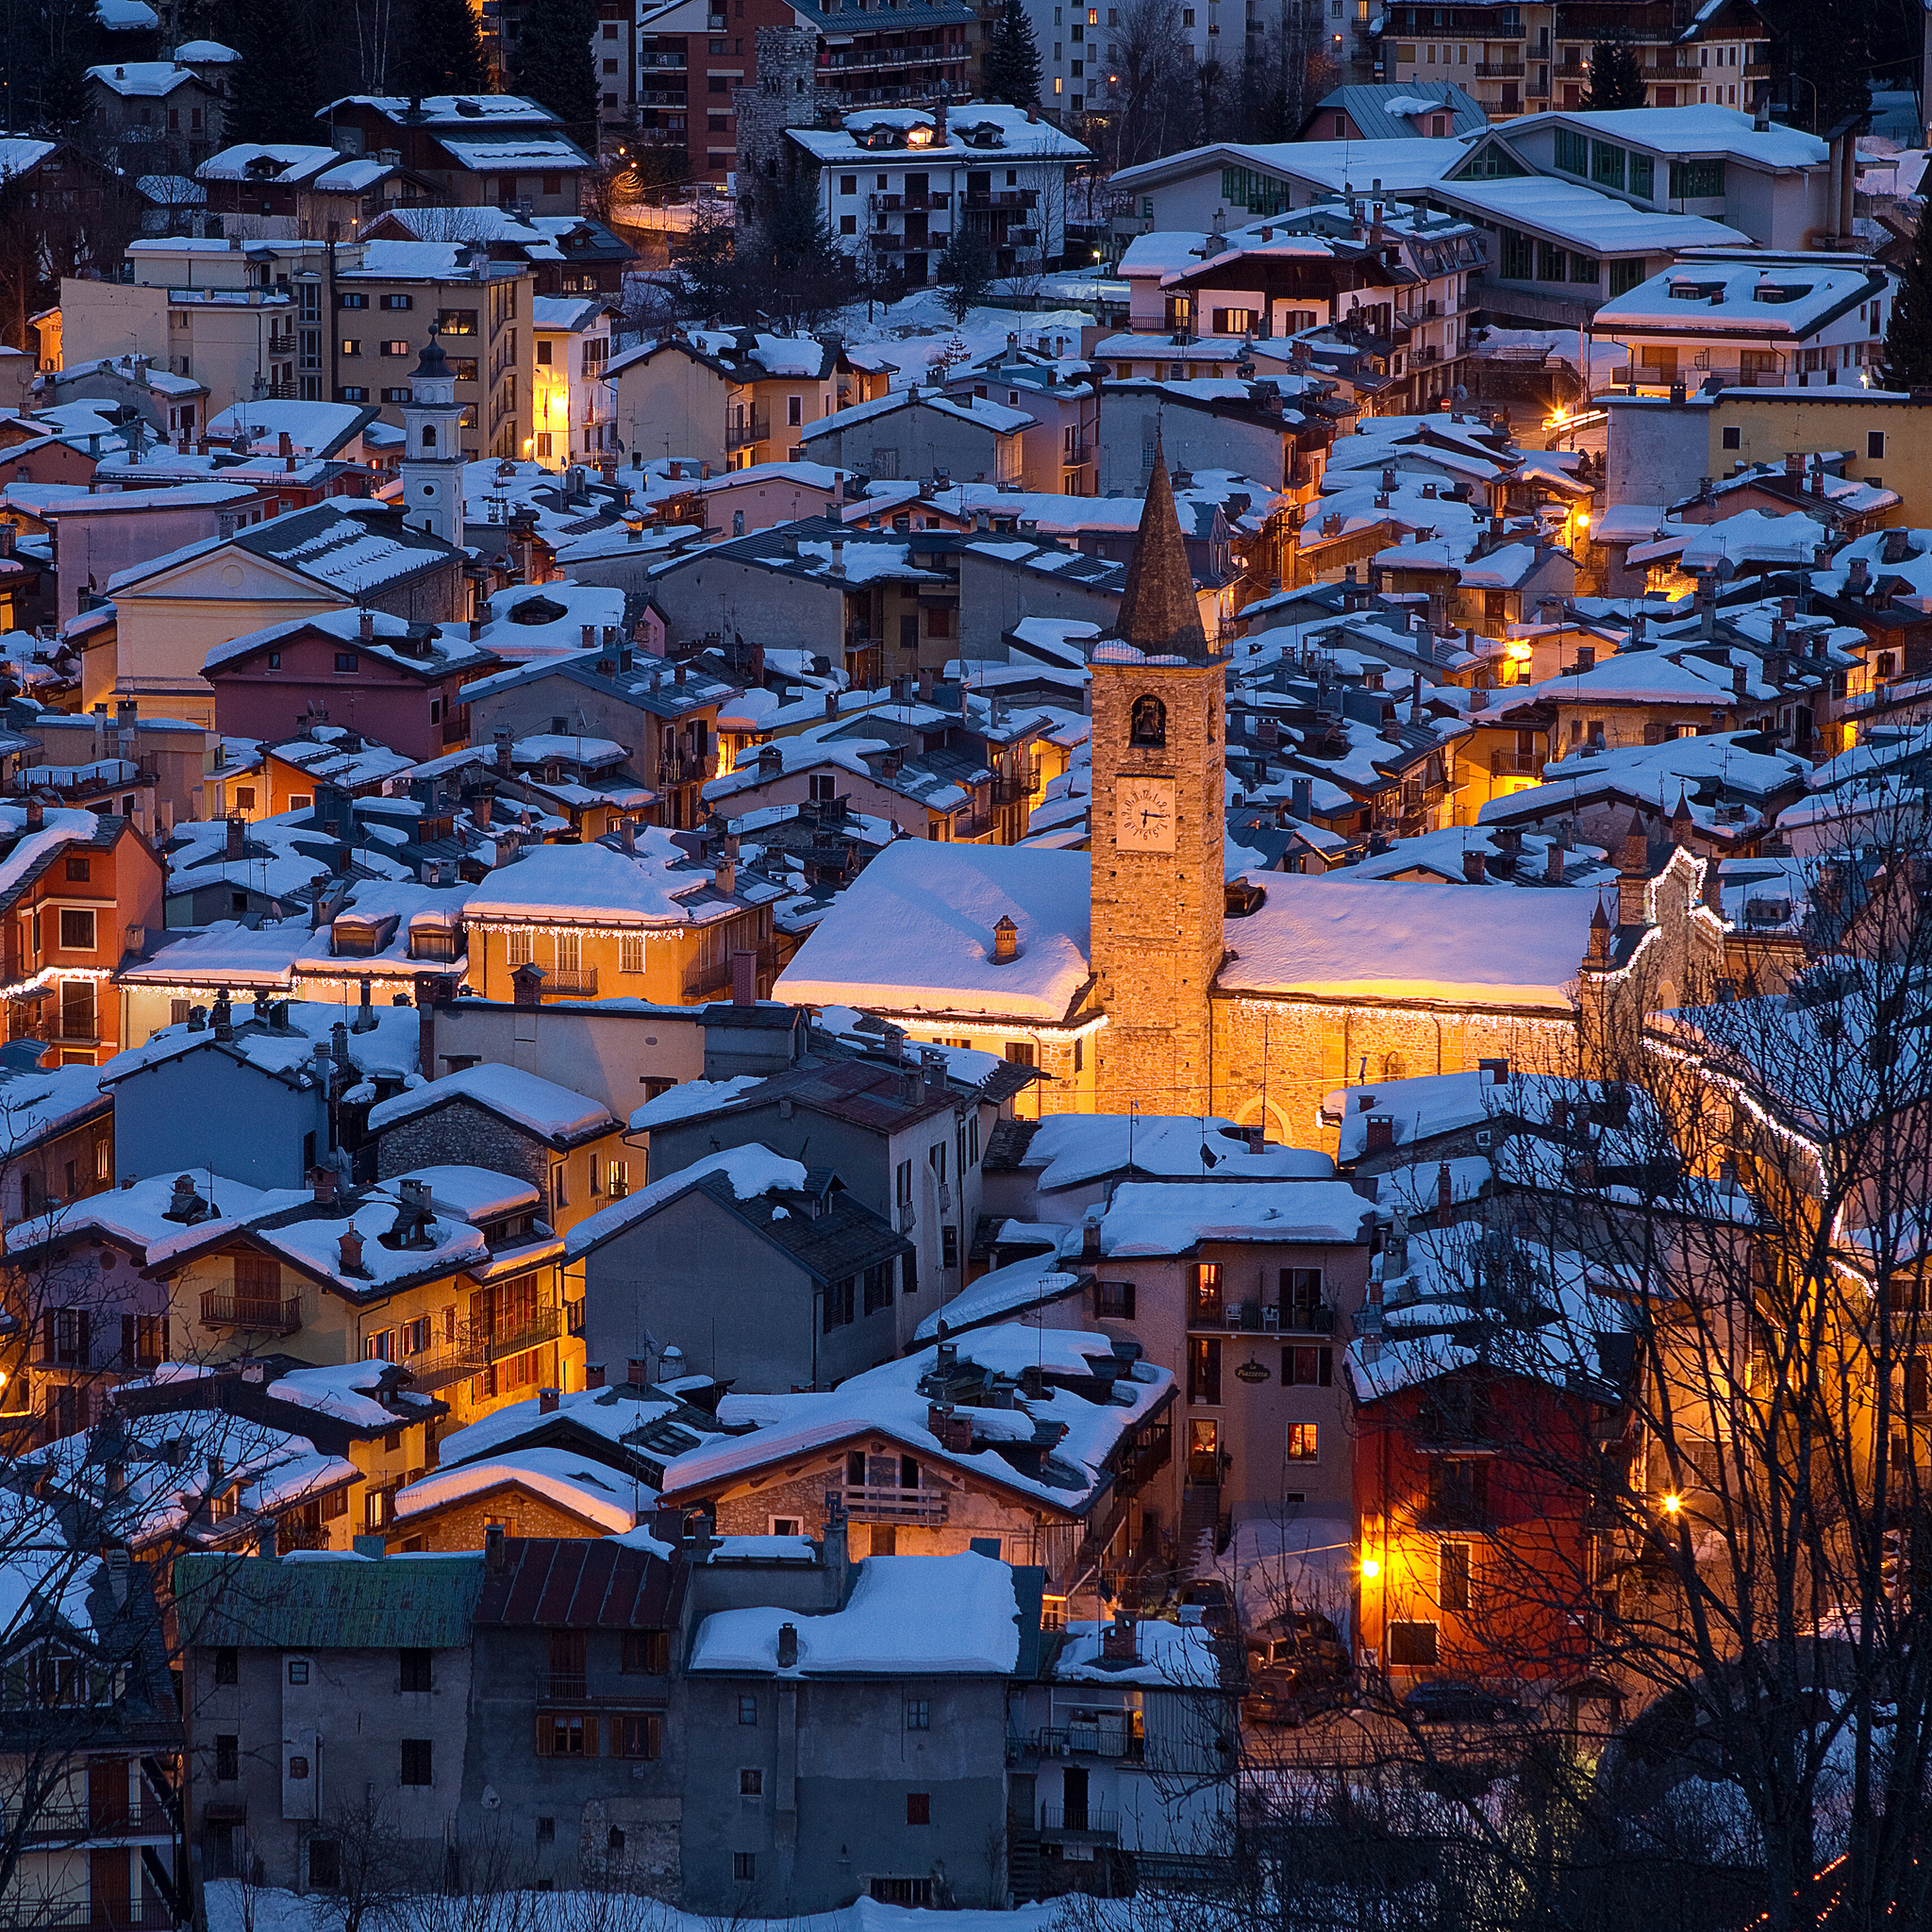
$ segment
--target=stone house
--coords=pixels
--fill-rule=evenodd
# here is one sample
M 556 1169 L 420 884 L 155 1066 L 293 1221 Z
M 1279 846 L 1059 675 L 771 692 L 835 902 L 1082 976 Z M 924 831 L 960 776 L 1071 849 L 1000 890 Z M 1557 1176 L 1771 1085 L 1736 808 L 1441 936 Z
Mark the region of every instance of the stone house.
M 384 1180 L 434 1164 L 463 1164 L 525 1180 L 537 1191 L 547 1221 L 562 1235 L 610 1194 L 622 1195 L 629 1188 L 629 1153 L 620 1124 L 602 1105 L 558 1084 L 510 1066 L 477 1063 L 394 1094 L 371 1108 L 368 1130 L 377 1141 L 377 1173 Z
M 1036 425 L 1029 410 L 967 395 L 952 396 L 912 385 L 869 402 L 851 404 L 800 431 L 801 450 L 810 460 L 859 473 L 874 481 L 918 478 L 944 487 L 949 483 L 1021 484 L 1025 476 L 1023 433 Z

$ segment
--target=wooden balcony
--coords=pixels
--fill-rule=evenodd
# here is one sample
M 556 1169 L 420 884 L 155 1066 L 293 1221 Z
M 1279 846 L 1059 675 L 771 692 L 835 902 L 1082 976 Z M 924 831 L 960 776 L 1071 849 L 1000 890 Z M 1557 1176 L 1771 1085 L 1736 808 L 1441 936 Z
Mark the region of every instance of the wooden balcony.
M 237 1295 L 233 1291 L 213 1290 L 204 1292 L 201 1302 L 201 1319 L 204 1325 L 282 1335 L 296 1333 L 302 1324 L 300 1297 L 266 1298 Z

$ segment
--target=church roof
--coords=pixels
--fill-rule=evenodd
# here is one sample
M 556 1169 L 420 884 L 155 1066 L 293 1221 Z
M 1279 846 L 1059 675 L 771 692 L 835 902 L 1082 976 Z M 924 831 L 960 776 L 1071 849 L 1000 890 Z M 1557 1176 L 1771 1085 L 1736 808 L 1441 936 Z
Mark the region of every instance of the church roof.
M 1206 662 L 1213 658 L 1205 635 L 1163 452 L 1158 443 L 1116 624 L 1116 637 L 1147 657 L 1178 658 Z

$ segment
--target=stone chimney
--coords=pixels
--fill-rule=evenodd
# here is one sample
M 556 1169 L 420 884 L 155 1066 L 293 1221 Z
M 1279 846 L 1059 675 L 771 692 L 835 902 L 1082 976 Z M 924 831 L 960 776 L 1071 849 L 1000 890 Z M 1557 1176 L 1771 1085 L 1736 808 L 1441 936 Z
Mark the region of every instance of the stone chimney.
M 361 1276 L 366 1273 L 362 1262 L 363 1241 L 358 1232 L 352 1227 L 343 1231 L 339 1238 L 339 1252 L 340 1273 L 346 1276 Z
M 993 947 L 991 957 L 993 963 L 1005 964 L 1013 962 L 1019 957 L 1018 929 L 1009 915 L 1003 914 L 993 929 Z

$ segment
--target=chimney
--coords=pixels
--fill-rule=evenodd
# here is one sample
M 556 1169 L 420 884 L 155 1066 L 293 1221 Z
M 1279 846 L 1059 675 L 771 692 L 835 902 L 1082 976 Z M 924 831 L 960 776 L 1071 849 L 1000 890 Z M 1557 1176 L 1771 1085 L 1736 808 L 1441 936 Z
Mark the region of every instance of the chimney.
M 1392 1116 L 1372 1114 L 1365 1122 L 1365 1134 L 1364 1152 L 1372 1154 L 1391 1150 L 1394 1143 Z
M 554 1413 L 558 1409 L 560 1403 L 560 1392 L 556 1387 L 547 1387 L 540 1390 L 540 1415 L 546 1415 Z
M 1476 884 L 1487 883 L 1486 856 L 1481 850 L 1472 848 L 1464 850 L 1462 857 L 1463 873 L 1466 882 Z
M 512 748 L 512 735 L 507 731 L 496 731 L 493 736 L 495 768 L 501 775 L 509 775 L 512 771 L 511 754 Z
M 372 1000 L 372 981 L 367 975 L 360 980 L 358 1009 L 352 1029 L 358 1033 L 367 1033 L 375 1030 L 377 1024 L 374 1018 Z
M 994 928 L 994 942 L 991 958 L 994 963 L 1011 963 L 1019 957 L 1018 929 L 1009 915 L 1003 914 Z
M 788 1622 L 779 1626 L 776 1641 L 776 1664 L 779 1669 L 795 1669 L 799 1660 L 799 1637 L 797 1624 Z
M 758 957 L 755 950 L 740 949 L 733 952 L 730 958 L 732 1003 L 735 1007 L 747 1008 L 756 1005 Z
M 647 1387 L 650 1381 L 648 1358 L 631 1357 L 627 1359 L 626 1372 L 628 1384 L 635 1387 Z
M 25 802 L 25 830 L 36 831 L 42 829 L 44 824 L 44 808 L 39 796 L 30 793 Z
M 310 1172 L 313 1198 L 316 1203 L 324 1205 L 332 1204 L 336 1197 L 337 1176 L 333 1168 L 319 1165 Z
M 226 821 L 226 832 L 225 849 L 225 859 L 238 862 L 245 858 L 245 821 L 240 814 L 230 814 Z
M 340 1273 L 348 1276 L 360 1276 L 365 1273 L 362 1263 L 363 1240 L 352 1226 L 339 1237 Z
M 294 452 L 291 433 L 285 429 L 279 433 L 277 454 L 285 458 L 291 456 Z
M 591 1391 L 603 1390 L 606 1385 L 606 1373 L 605 1364 L 600 1363 L 586 1363 L 586 1390 Z
M 373 641 L 375 632 L 373 611 L 365 608 L 359 612 L 359 636 L 361 641 L 365 642 Z
M 1114 1619 L 1103 1631 L 1101 1652 L 1103 1661 L 1131 1664 L 1139 1660 L 1137 1623 L 1132 1614 L 1123 1609 L 1117 1609 Z
M 505 1570 L 507 1558 L 505 1527 L 500 1524 L 492 1524 L 486 1526 L 484 1549 L 487 1571 L 491 1574 L 500 1574 Z

